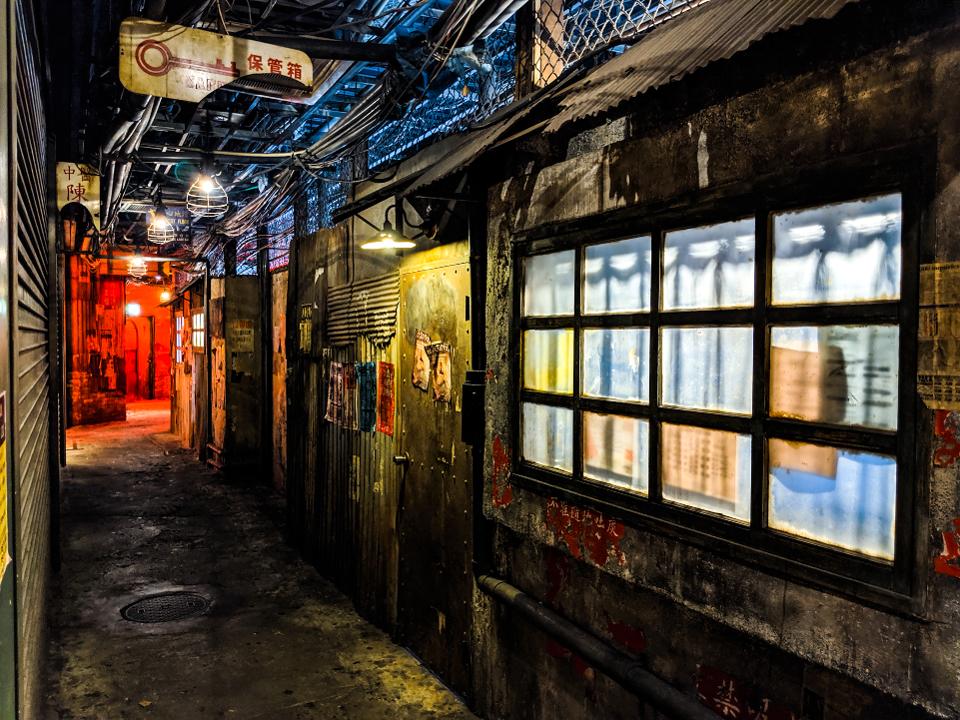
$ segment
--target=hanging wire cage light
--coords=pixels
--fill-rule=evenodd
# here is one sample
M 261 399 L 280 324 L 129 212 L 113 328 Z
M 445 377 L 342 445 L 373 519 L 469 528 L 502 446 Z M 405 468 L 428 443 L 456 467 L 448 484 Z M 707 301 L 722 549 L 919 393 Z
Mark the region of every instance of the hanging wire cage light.
M 129 257 L 128 264 L 128 275 L 135 280 L 140 280 L 146 275 L 147 269 L 147 262 L 140 254 Z
M 193 216 L 201 218 L 220 218 L 226 213 L 229 207 L 229 198 L 227 192 L 217 179 L 216 175 L 203 172 L 199 175 L 189 189 L 186 196 L 186 207 Z
M 147 239 L 151 242 L 157 244 L 162 244 L 173 242 L 176 238 L 176 231 L 173 224 L 168 217 L 162 204 L 158 203 L 157 208 L 152 212 L 152 216 L 147 231 Z

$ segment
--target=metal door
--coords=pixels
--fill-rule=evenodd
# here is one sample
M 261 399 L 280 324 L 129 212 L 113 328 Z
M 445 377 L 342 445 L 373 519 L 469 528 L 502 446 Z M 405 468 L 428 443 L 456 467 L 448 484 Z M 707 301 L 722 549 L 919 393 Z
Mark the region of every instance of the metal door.
M 48 215 L 46 136 L 37 39 L 31 5 L 20 0 L 16 4 L 16 100 L 15 223 L 13 280 L 16 286 L 16 298 L 12 305 L 13 345 L 13 391 L 8 406 L 12 421 L 11 431 L 15 473 L 15 554 L 17 601 L 19 686 L 18 691 L 19 716 L 35 717 L 40 696 L 40 672 L 45 646 L 44 629 L 50 558 L 51 485 L 57 474 L 55 443 L 50 421 L 51 387 L 51 332 L 56 316 L 53 279 L 54 258 Z
M 461 243 L 418 254 L 401 272 L 399 413 L 402 455 L 397 459 L 405 465 L 401 487 L 399 519 L 400 539 L 398 608 L 398 637 L 455 689 L 466 693 L 470 683 L 470 636 L 472 580 L 470 449 L 461 442 L 461 386 L 470 363 L 470 276 L 467 244 Z M 432 364 L 426 391 L 414 386 L 411 378 L 416 365 L 418 332 L 450 347 L 450 402 L 435 399 L 433 384 L 437 368 Z

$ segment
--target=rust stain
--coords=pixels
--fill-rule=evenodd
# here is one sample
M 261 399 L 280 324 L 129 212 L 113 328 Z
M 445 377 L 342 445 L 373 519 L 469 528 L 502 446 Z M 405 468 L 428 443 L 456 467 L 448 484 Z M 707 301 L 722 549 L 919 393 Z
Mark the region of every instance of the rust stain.
M 552 639 L 548 639 L 545 643 L 545 650 L 550 656 L 570 663 L 576 675 L 590 681 L 594 680 L 595 674 L 593 668 L 580 656 L 561 644 Z
M 496 378 L 495 372 L 492 368 L 488 368 L 485 373 L 485 382 L 490 383 L 495 382 Z
M 943 542 L 943 549 L 940 555 L 935 558 L 934 564 L 934 568 L 936 572 L 950 576 L 960 578 L 960 518 L 952 520 L 953 528 L 942 532 Z
M 644 632 L 640 629 L 627 623 L 614 621 L 608 619 L 607 626 L 607 631 L 614 642 L 633 654 L 642 654 L 646 649 L 646 638 Z
M 933 463 L 935 467 L 946 468 L 956 467 L 960 461 L 960 413 L 947 410 L 936 410 L 935 415 L 935 423 L 934 434 L 937 441 L 933 453 Z
M 570 577 L 570 564 L 567 556 L 551 547 L 544 548 L 548 586 L 544 596 L 547 603 L 553 605 L 567 585 Z
M 565 543 L 570 553 L 578 559 L 587 558 L 598 566 L 605 566 L 612 557 L 623 566 L 627 561 L 620 547 L 625 530 L 622 523 L 593 510 L 579 508 L 559 499 L 551 498 L 547 502 L 546 523 L 556 536 Z
M 513 502 L 513 490 L 509 480 L 511 461 L 509 449 L 505 447 L 501 437 L 497 436 L 493 440 L 492 473 L 492 503 L 495 508 L 507 507 Z

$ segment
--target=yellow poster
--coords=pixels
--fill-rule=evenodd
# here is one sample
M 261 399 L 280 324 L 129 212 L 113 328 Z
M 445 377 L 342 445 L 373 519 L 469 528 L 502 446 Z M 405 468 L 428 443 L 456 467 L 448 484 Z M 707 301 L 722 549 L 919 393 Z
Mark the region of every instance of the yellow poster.
M 251 75 L 264 76 L 269 82 L 300 91 L 309 90 L 313 83 L 313 68 L 311 59 L 301 51 L 252 40 L 139 18 L 127 18 L 120 25 L 120 80 L 124 87 L 135 93 L 160 96 L 197 103 L 208 94 L 239 78 Z
M 7 483 L 6 443 L 5 438 L 6 430 L 5 405 L 6 393 L 0 393 L 0 579 L 2 579 L 10 560 L 8 544 Z

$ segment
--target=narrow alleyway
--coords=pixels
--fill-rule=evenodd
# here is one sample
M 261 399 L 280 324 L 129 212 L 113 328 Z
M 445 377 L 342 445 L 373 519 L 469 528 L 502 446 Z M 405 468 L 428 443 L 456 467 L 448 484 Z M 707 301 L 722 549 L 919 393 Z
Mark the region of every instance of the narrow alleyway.
M 72 429 L 67 438 L 69 467 L 63 481 L 63 566 L 52 603 L 47 718 L 145 718 L 326 719 L 473 718 L 460 701 L 405 651 L 356 615 L 349 601 L 305 564 L 282 539 L 282 500 L 259 488 L 228 484 L 203 467 L 166 432 L 169 402 L 132 404 L 127 422 Z M 122 619 L 120 609 L 144 595 L 186 589 L 210 599 L 209 612 L 186 620 L 151 625 Z

